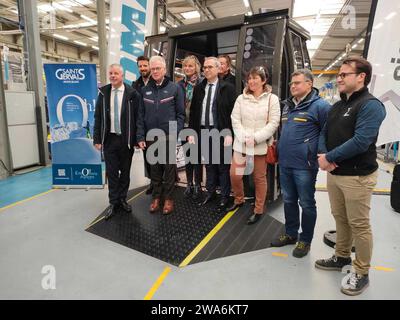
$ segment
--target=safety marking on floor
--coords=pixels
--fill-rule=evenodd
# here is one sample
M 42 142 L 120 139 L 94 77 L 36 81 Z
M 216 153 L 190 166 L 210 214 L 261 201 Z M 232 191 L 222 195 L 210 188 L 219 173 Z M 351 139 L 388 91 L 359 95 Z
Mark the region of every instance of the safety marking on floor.
M 92 222 L 89 226 L 84 229 L 86 230 L 88 229 L 99 222 L 104 219 L 104 216 L 101 216 L 101 217 Z M 147 190 L 144 190 L 142 191 L 131 198 L 126 201 L 128 202 L 134 199 L 146 191 Z
M 180 267 L 184 267 L 188 265 L 195 257 L 207 244 L 215 235 L 224 225 L 236 212 L 239 208 L 238 208 L 233 211 L 228 212 L 225 216 L 209 233 L 196 247 L 182 262 L 179 266 Z
M 380 266 L 375 266 L 372 268 L 379 271 L 392 272 L 396 270 L 392 268 L 390 268 Z
M 151 300 L 154 295 L 165 279 L 167 275 L 171 272 L 171 268 L 170 267 L 166 267 L 155 283 L 154 283 L 152 287 L 148 292 L 144 298 L 144 300 Z
M 5 210 L 15 206 L 23 203 L 34 199 L 47 194 L 56 190 L 57 189 L 51 189 L 47 191 L 33 196 L 16 202 L 6 206 L 0 208 L 0 212 L 4 211 Z
M 288 257 L 288 254 L 276 252 L 273 252 L 272 255 L 274 256 L 286 258 Z

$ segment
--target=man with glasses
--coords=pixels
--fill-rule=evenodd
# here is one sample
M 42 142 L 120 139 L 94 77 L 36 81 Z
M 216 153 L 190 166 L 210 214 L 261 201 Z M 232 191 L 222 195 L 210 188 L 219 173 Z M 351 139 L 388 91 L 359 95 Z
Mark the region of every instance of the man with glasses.
M 285 224 L 285 233 L 270 243 L 275 247 L 280 247 L 291 244 L 297 244 L 293 252 L 293 256 L 299 258 L 306 256 L 309 251 L 313 237 L 317 214 L 315 196 L 315 186 L 318 167 L 317 151 L 319 135 L 325 123 L 330 106 L 326 101 L 320 98 L 318 90 L 313 87 L 313 76 L 309 69 L 301 69 L 294 72 L 291 76 L 290 89 L 292 96 L 283 102 L 282 117 L 282 128 L 278 146 L 280 176 L 280 183 L 284 202 Z M 300 224 L 300 216 L 299 203 L 302 210 L 301 221 L 302 233 L 298 235 Z
M 158 149 L 154 155 L 156 158 L 154 162 L 149 160 L 149 151 L 146 152 L 147 159 L 151 164 L 150 175 L 151 173 L 151 183 L 153 187 L 152 196 L 152 201 L 149 209 L 150 213 L 155 213 L 161 209 L 161 200 L 165 200 L 162 210 L 165 215 L 172 213 L 174 209 L 173 195 L 176 175 L 176 143 L 169 143 L 172 139 L 177 140 L 179 132 L 183 129 L 185 117 L 184 100 L 184 94 L 182 88 L 168 79 L 166 76 L 166 64 L 164 58 L 160 56 L 152 56 L 150 60 L 151 79 L 147 85 L 142 90 L 143 103 L 139 111 L 139 117 L 137 125 L 137 138 L 139 147 L 143 150 L 149 147 L 154 141 L 146 139 L 153 129 L 162 130 L 164 134 L 162 136 L 153 131 L 155 138 L 159 144 Z M 170 145 L 174 146 L 174 150 L 170 150 Z M 175 130 L 170 133 L 170 128 Z
M 352 263 L 354 270 L 343 279 L 341 291 L 348 295 L 357 295 L 362 293 L 367 287 L 369 283 L 369 274 L 373 242 L 369 216 L 371 196 L 377 181 L 378 166 L 376 148 L 376 142 L 380 126 L 386 115 L 384 105 L 369 92 L 367 86 L 370 82 L 372 73 L 372 66 L 368 61 L 360 57 L 350 57 L 344 60 L 337 77 L 337 82 L 341 100 L 334 104 L 328 115 L 327 122 L 320 136 L 319 145 L 319 165 L 322 170 L 328 171 L 327 178 L 327 186 L 331 207 L 331 211 L 336 223 L 336 242 L 335 253 L 330 259 L 323 259 L 315 261 L 315 267 L 325 270 L 336 270 L 341 271 L 344 266 L 351 264 L 351 249 L 354 241 L 356 254 L 355 259 Z
M 202 130 L 212 130 L 215 132 L 220 132 L 225 129 L 229 129 L 231 134 L 222 139 L 222 138 L 217 141 L 210 136 L 207 150 L 201 148 L 202 155 L 206 161 L 206 187 L 207 191 L 205 199 L 199 203 L 199 206 L 203 206 L 215 200 L 217 183 L 218 179 L 221 187 L 221 198 L 217 207 L 217 211 L 224 212 L 228 205 L 229 197 L 231 189 L 229 172 L 230 168 L 230 160 L 224 159 L 224 147 L 232 148 L 232 133 L 231 114 L 236 98 L 234 87 L 228 82 L 218 79 L 218 72 L 220 67 L 220 63 L 216 57 L 209 57 L 205 59 L 203 68 L 205 77 L 203 81 L 194 88 L 189 123 L 189 128 L 194 129 L 200 139 Z M 196 141 L 192 135 L 189 139 L 189 143 L 197 143 L 204 145 L 200 140 Z M 212 155 L 218 151 L 220 155 L 217 162 L 212 160 L 216 158 Z M 215 144 L 219 141 L 219 146 Z

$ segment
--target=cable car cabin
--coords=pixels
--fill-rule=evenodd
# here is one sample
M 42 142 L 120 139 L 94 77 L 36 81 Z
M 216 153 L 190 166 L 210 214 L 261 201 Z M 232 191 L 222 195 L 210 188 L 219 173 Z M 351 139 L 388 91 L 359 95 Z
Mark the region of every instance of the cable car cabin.
M 161 55 L 166 59 L 168 76 L 177 81 L 183 77 L 182 66 L 182 60 L 189 55 L 196 55 L 202 65 L 205 57 L 226 54 L 230 56 L 233 64 L 231 71 L 236 76 L 236 91 L 237 95 L 241 94 L 245 81 L 247 73 L 252 67 L 261 65 L 267 68 L 270 76 L 269 81 L 273 91 L 281 99 L 285 99 L 289 93 L 288 83 L 290 79 L 290 74 L 297 69 L 306 68 L 312 69 L 305 41 L 310 39 L 309 33 L 289 17 L 287 9 L 249 16 L 241 15 L 181 26 L 169 30 L 168 33 L 146 37 L 145 56 Z M 268 185 L 267 201 L 274 201 L 280 194 L 277 166 L 268 165 L 267 173 Z M 254 192 L 253 180 L 245 176 L 245 188 L 246 196 L 252 196 Z

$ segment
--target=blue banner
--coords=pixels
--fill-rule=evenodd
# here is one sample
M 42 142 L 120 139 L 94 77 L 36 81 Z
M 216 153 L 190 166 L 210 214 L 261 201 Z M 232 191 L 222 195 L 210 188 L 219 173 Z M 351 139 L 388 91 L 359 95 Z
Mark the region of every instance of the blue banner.
M 74 186 L 103 186 L 102 176 L 101 155 L 99 151 L 94 148 L 92 139 L 93 133 L 95 104 L 97 96 L 96 64 L 44 64 L 44 68 L 46 77 L 47 99 L 51 138 L 51 152 L 53 167 L 53 185 Z

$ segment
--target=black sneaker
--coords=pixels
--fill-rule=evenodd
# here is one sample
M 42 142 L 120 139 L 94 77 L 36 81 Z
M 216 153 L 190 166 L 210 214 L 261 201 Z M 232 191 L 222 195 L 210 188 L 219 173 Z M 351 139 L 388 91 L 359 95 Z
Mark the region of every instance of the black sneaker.
M 368 274 L 366 275 L 361 275 L 354 272 L 350 273 L 344 277 L 342 281 L 341 292 L 347 295 L 353 296 L 361 294 L 368 286 L 369 284 L 369 279 Z
M 284 234 L 286 235 L 281 235 L 279 238 L 272 241 L 271 244 L 272 247 L 280 247 L 292 244 L 296 244 L 297 240 L 296 238 L 292 237 L 288 236 L 290 235 Z
M 352 262 L 351 257 L 346 258 L 340 257 L 333 255 L 331 258 L 327 259 L 321 259 L 316 261 L 315 263 L 315 267 L 320 269 L 327 270 L 338 271 L 342 271 L 343 267 L 347 265 L 351 265 Z
M 301 258 L 307 255 L 310 250 L 310 244 L 306 243 L 302 241 L 299 241 L 296 246 L 292 253 L 294 257 L 299 258 Z

